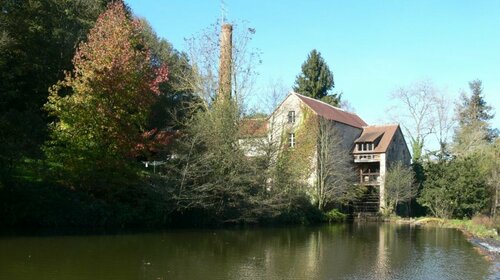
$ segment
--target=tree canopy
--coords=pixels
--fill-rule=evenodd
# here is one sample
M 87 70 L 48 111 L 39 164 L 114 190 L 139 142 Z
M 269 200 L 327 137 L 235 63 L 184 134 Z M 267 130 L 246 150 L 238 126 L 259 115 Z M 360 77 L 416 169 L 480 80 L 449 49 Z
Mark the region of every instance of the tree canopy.
M 471 92 L 469 97 L 464 93 L 462 93 L 462 103 L 457 106 L 457 112 L 458 126 L 455 132 L 454 141 L 454 153 L 459 156 L 464 155 L 470 155 L 497 137 L 498 133 L 497 129 L 492 129 L 489 121 L 495 116 L 492 112 L 492 107 L 487 104 L 482 95 L 483 89 L 481 80 L 474 80 L 468 83 Z
M 50 121 L 46 112 L 42 108 L 47 99 L 49 87 L 64 77 L 64 71 L 72 68 L 72 58 L 79 42 L 84 38 L 88 31 L 94 24 L 99 14 L 103 11 L 110 0 L 69 1 L 63 0 L 33 0 L 29 1 L 3 0 L 0 4 L 0 68 L 0 143 L 0 175 L 6 176 L 11 173 L 14 165 L 26 157 L 41 157 L 39 148 L 47 140 L 47 125 Z
M 144 146 L 143 134 L 146 130 L 146 125 L 151 106 L 160 92 L 159 85 L 167 79 L 167 67 L 154 63 L 141 34 L 141 24 L 137 21 L 131 20 L 122 2 L 116 2 L 109 5 L 107 10 L 100 15 L 94 27 L 90 30 L 87 41 L 81 43 L 73 59 L 74 69 L 71 73 L 67 73 L 65 79 L 59 82 L 51 88 L 48 102 L 45 106 L 50 115 L 56 118 L 56 122 L 51 126 L 51 140 L 48 144 L 46 150 L 49 161 L 60 163 L 66 173 L 78 177 L 78 182 L 85 182 L 85 178 L 100 178 L 93 173 L 97 170 L 104 173 L 123 172 L 127 163 L 126 159 L 136 155 L 138 149 Z
M 298 93 L 317 99 L 319 99 L 335 106 L 340 105 L 341 96 L 336 94 L 330 95 L 329 92 L 334 86 L 334 79 L 332 71 L 329 68 L 326 62 L 321 55 L 322 54 L 315 49 L 313 49 L 308 56 L 306 61 L 301 65 L 301 73 L 297 76 L 293 90 Z

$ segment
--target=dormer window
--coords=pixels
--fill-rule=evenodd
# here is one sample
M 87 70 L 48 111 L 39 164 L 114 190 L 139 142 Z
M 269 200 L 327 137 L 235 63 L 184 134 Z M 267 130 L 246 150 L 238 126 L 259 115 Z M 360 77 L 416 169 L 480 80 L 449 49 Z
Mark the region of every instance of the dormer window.
M 358 151 L 370 151 L 374 150 L 375 146 L 374 143 L 359 143 L 357 144 L 358 146 Z
M 295 123 L 295 111 L 289 111 L 288 114 L 288 123 Z

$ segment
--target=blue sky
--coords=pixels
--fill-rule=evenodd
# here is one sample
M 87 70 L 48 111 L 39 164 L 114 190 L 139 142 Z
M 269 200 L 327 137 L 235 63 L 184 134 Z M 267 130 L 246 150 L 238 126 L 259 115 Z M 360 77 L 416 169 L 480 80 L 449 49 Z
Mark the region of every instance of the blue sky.
M 483 81 L 485 100 L 499 112 L 492 123 L 495 128 L 500 126 L 500 1 L 423 1 L 374 0 L 360 1 L 301 1 L 261 0 L 247 1 L 225 0 L 226 16 L 229 22 L 245 20 L 257 30 L 251 45 L 262 52 L 262 63 L 258 68 L 259 75 L 255 88 L 255 100 L 264 93 L 270 81 L 279 80 L 291 88 L 302 64 L 311 50 L 315 48 L 321 52 L 334 74 L 335 91 L 344 91 L 344 96 L 359 115 L 369 124 L 391 122 L 385 110 L 391 105 L 390 94 L 397 86 L 404 86 L 422 80 L 431 80 L 439 88 L 446 91 L 451 98 L 458 98 L 460 90 L 468 90 L 468 81 L 478 78 Z M 221 16 L 221 0 L 196 1 L 192 0 L 125 0 L 136 15 L 147 19 L 161 38 L 165 38 L 181 51 L 185 49 L 184 38 L 190 37 L 212 24 Z

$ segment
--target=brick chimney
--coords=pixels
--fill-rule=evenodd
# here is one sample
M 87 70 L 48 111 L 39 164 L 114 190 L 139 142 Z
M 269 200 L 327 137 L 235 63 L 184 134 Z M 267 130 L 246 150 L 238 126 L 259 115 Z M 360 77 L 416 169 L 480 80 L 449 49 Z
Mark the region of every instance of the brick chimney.
M 220 41 L 220 53 L 219 76 L 219 86 L 218 99 L 225 100 L 229 100 L 231 97 L 231 89 L 232 67 L 232 24 L 223 24 L 222 27 Z

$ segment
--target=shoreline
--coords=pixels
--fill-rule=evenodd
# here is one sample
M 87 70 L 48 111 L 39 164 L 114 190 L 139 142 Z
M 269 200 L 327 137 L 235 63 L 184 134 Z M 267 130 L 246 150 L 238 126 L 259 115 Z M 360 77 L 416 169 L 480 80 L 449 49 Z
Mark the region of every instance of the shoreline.
M 444 228 L 453 228 L 461 231 L 467 239 L 481 255 L 485 256 L 488 260 L 494 263 L 497 273 L 500 273 L 500 237 L 495 229 L 488 229 L 483 225 L 478 225 L 474 224 L 469 220 L 452 220 L 430 217 L 424 217 L 426 218 L 408 219 L 399 218 L 395 219 L 389 219 L 388 222 L 394 222 L 398 224 L 406 224 L 414 226 L 420 226 L 425 227 L 436 226 Z

